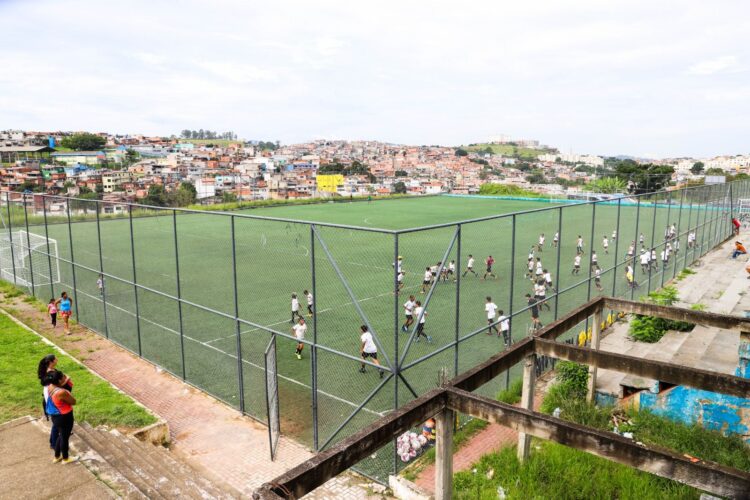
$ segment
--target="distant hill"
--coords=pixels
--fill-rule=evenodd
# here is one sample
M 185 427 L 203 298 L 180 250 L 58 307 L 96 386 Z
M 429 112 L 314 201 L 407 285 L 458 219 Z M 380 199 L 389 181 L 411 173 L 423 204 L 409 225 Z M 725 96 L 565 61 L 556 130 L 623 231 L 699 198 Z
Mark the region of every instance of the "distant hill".
M 498 144 L 481 143 L 477 144 L 472 144 L 468 146 L 462 146 L 462 148 L 469 152 L 481 152 L 490 151 L 494 154 L 522 159 L 535 159 L 542 154 L 551 153 L 556 153 L 558 150 L 550 149 L 535 149 L 517 146 L 512 144 Z

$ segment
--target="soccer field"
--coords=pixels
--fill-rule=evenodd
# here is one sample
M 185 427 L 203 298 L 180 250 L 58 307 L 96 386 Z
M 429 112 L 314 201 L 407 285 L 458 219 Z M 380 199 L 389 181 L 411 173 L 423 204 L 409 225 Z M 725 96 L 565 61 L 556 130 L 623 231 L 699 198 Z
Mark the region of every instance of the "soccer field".
M 311 445 L 324 446 L 345 421 L 349 423 L 335 435 L 335 441 L 358 430 L 394 408 L 397 393 L 399 406 L 437 385 L 441 369 L 450 376 L 473 366 L 505 348 L 500 338 L 486 334 L 485 296 L 489 296 L 506 313 L 513 311 L 511 336 L 516 341 L 528 335 L 531 321 L 524 294 L 533 293 L 532 282 L 525 277 L 528 252 L 544 232 L 546 243 L 536 251 L 561 294 L 548 291 L 549 310 L 542 309 L 541 322 L 546 324 L 597 294 L 631 296 L 623 273 L 627 247 L 643 233 L 645 246 L 663 250 L 665 228 L 672 223 L 678 227 L 679 252 L 664 266 L 645 274 L 636 266 L 637 297 L 659 286 L 729 233 L 728 202 L 720 188 L 681 197 L 679 192 L 639 203 L 571 204 L 441 196 L 420 198 L 253 209 L 225 215 L 161 210 L 133 217 L 66 223 L 52 217 L 46 229 L 59 248 L 61 284 L 36 286 L 36 294 L 45 301 L 64 290 L 74 294 L 79 321 L 239 409 L 243 397 L 245 413 L 266 420 L 264 352 L 273 331 L 277 333 L 281 429 Z M 311 364 L 311 346 L 306 344 L 301 361 L 295 358 L 290 319 L 291 293 L 297 293 L 304 311 L 306 304 L 302 291 L 315 289 L 316 325 L 309 317 L 306 341 L 317 340 L 317 367 Z M 425 330 L 433 342 L 409 342 L 413 332 L 401 333 L 402 305 L 410 294 L 427 304 Z M 420 293 L 425 267 L 454 260 L 462 274 L 470 253 L 476 258 L 475 271 L 455 282 L 438 282 L 429 293 Z M 379 344 L 379 360 L 389 369 L 382 381 L 373 367 L 359 374 L 359 335 L 364 314 Z M 394 296 L 394 256 L 403 256 L 404 290 Z M 596 250 L 601 271 L 601 292 L 589 278 L 591 251 Z M 578 235 L 585 241 L 580 274 L 572 274 Z M 482 279 L 484 260 L 492 254 L 496 278 Z M 508 379 L 501 377 L 484 389 L 491 397 Z M 688 250 L 687 233 L 696 228 L 698 246 Z M 329 226 L 324 223 L 384 229 L 379 232 Z M 454 224 L 460 221 L 518 212 L 511 216 Z M 97 287 L 100 265 L 106 278 L 103 293 Z M 30 232 L 45 236 L 44 225 L 31 225 Z M 260 219 L 255 216 L 315 222 L 319 224 Z M 435 224 L 447 226 L 417 231 L 408 228 Z M 552 247 L 553 234 L 560 232 L 560 247 Z M 608 254 L 602 248 L 602 237 L 610 239 Z M 244 391 L 240 392 L 240 366 Z

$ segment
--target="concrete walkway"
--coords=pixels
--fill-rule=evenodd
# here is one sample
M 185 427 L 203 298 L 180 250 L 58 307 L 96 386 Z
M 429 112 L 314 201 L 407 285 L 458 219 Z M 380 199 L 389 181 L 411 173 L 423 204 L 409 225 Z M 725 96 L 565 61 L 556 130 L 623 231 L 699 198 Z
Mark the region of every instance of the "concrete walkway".
M 52 464 L 53 453 L 49 447 L 49 437 L 41 428 L 33 424 L 33 419 L 25 416 L 0 425 L 0 498 L 19 500 L 28 499 L 45 499 L 96 500 L 111 498 L 115 498 L 115 493 L 79 463 Z
M 45 316 L 32 305 L 23 301 L 23 297 L 11 298 L 3 297 L 2 307 L 21 321 L 53 342 L 84 363 L 87 367 L 166 420 L 170 428 L 173 452 L 215 482 L 227 484 L 248 497 L 256 487 L 311 457 L 312 453 L 301 445 L 285 437 L 280 438 L 276 460 L 272 462 L 269 457 L 267 428 L 226 405 L 198 390 L 83 327 L 74 326 L 71 335 L 64 335 L 61 328 L 51 329 Z M 330 481 L 311 494 L 309 498 L 335 498 L 352 499 L 367 498 L 369 482 L 353 474 L 344 474 Z

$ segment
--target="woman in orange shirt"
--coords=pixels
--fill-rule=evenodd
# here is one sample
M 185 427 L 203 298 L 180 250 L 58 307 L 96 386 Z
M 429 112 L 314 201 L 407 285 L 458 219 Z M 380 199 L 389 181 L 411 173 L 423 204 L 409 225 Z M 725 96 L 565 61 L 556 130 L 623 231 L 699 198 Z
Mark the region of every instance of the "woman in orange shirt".
M 69 463 L 75 461 L 75 457 L 69 457 L 69 440 L 74 424 L 73 407 L 76 403 L 76 399 L 72 395 L 67 389 L 63 388 L 65 381 L 65 377 L 63 373 L 57 370 L 53 370 L 47 373 L 46 381 L 49 383 L 49 397 L 47 401 L 47 412 L 52 419 L 53 423 L 58 429 L 58 436 L 55 445 L 55 457 L 52 463 Z

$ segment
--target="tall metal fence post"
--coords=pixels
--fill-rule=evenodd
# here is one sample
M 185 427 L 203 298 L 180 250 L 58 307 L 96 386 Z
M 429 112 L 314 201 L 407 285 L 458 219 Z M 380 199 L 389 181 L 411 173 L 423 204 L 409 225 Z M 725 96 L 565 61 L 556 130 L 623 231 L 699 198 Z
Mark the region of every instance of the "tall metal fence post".
M 52 270 L 52 258 L 50 252 L 49 231 L 48 227 L 47 210 L 46 204 L 47 198 L 42 195 L 43 207 L 43 219 L 45 231 L 46 246 L 47 250 L 48 269 L 48 273 L 50 289 L 50 297 L 55 297 L 54 286 L 54 278 Z M 58 275 L 58 279 L 60 278 Z
M 639 239 L 639 226 L 640 216 L 641 196 L 639 196 L 637 200 L 636 215 L 636 222 L 634 239 L 632 244 L 633 248 L 633 255 L 630 260 L 630 264 L 632 268 L 633 280 L 633 286 L 631 286 L 631 300 L 633 300 L 634 296 L 635 287 L 636 279 L 635 280 L 637 267 L 636 265 L 637 243 Z M 617 237 L 620 237 L 619 233 Z
M 615 265 L 613 270 L 614 274 L 613 279 L 612 296 L 616 298 L 617 294 L 616 291 L 617 275 L 619 259 L 619 243 L 621 239 L 620 227 L 620 223 L 621 207 L 622 198 L 618 198 L 617 212 L 616 233 L 617 237 L 614 242 L 615 244 L 615 260 L 614 258 Z
M 559 292 L 560 280 L 560 266 L 561 252 L 563 211 L 563 207 L 561 205 L 558 209 L 558 220 L 557 233 L 558 237 L 557 248 L 555 280 L 555 301 L 554 320 L 557 320 L 558 316 L 560 296 Z
M 71 218 L 70 203 L 69 197 L 66 201 L 66 206 L 68 230 L 70 251 L 70 257 L 72 276 L 74 300 L 73 300 L 76 316 L 76 320 L 81 324 L 81 320 L 79 312 L 79 303 L 77 291 L 76 268 L 74 253 L 74 249 Z
M 313 449 L 319 452 L 319 432 L 318 409 L 318 375 L 317 366 L 318 362 L 317 355 L 317 346 L 318 342 L 317 333 L 317 315 L 318 305 L 316 268 L 315 239 L 313 225 L 310 225 L 311 263 L 311 292 L 313 296 L 313 329 L 313 344 L 311 347 L 311 376 L 313 435 Z
M 658 203 L 658 195 L 655 194 L 652 201 L 653 205 L 652 230 L 650 245 L 650 249 L 646 249 L 651 253 L 653 249 L 653 256 L 656 261 L 656 265 L 658 266 L 658 259 L 659 255 L 656 251 L 657 245 L 656 246 L 655 233 L 656 218 Z M 650 292 L 651 290 L 651 283 L 653 264 L 649 264 L 648 282 L 647 291 Z
M 98 279 L 101 279 L 101 286 L 100 290 L 103 307 L 104 321 L 104 329 L 105 337 L 109 339 L 109 330 L 106 297 L 106 287 L 104 281 L 103 258 L 100 222 L 100 204 L 97 200 L 95 203 L 97 235 L 99 259 L 99 269 L 100 273 Z
M 667 272 L 666 266 L 669 262 L 669 258 L 666 253 L 667 251 L 667 235 L 669 235 L 669 239 L 671 242 L 671 213 L 672 199 L 671 192 L 669 191 L 666 193 L 667 197 L 667 229 L 665 229 L 665 237 L 663 245 L 664 245 L 663 250 L 668 260 L 662 263 L 663 264 L 661 272 L 660 288 L 664 286 L 664 282 L 665 276 Z
M 454 339 L 455 343 L 454 358 L 454 376 L 458 376 L 459 366 L 459 349 L 460 327 L 459 321 L 460 311 L 460 275 L 462 240 L 462 225 L 458 223 L 457 234 L 457 253 L 455 274 L 456 284 L 456 293 L 455 298 L 456 302 L 455 307 L 455 326 Z
M 182 299 L 181 294 L 180 271 L 179 258 L 176 210 L 172 210 L 173 218 L 174 250 L 175 254 L 176 276 L 176 287 L 178 307 L 178 313 L 179 327 L 182 375 L 183 380 L 186 380 L 185 352 L 184 345 L 183 317 L 182 312 Z
M 678 217 L 675 246 L 678 248 L 675 248 L 675 255 L 673 269 L 673 274 L 672 278 L 673 280 L 676 276 L 678 265 L 679 257 L 678 253 L 680 243 L 681 239 L 682 229 L 682 223 L 681 221 L 685 195 L 687 190 L 683 189 L 681 191 L 680 203 L 680 207 Z M 684 248 L 683 251 L 687 251 Z
M 235 327 L 235 331 L 237 358 L 238 380 L 239 401 L 240 411 L 245 414 L 246 410 L 245 403 L 244 383 L 243 356 L 241 334 L 241 327 L 239 319 L 239 304 L 238 289 L 237 266 L 236 244 L 235 217 L 233 214 L 230 219 L 232 258 L 233 288 Z
M 588 271 L 587 290 L 587 301 L 591 300 L 591 285 L 593 266 L 593 261 L 591 255 L 594 251 L 594 236 L 595 232 L 596 212 L 596 208 L 597 204 L 593 202 L 592 207 L 592 222 L 590 242 L 590 250 Z M 588 317 L 587 319 L 587 324 L 588 322 Z M 588 328 L 588 323 L 587 325 L 587 330 Z
M 31 290 L 32 296 L 36 297 L 33 261 L 32 251 L 30 241 L 30 235 L 28 221 L 28 215 L 26 203 L 26 194 L 22 194 L 22 200 L 24 212 L 25 226 L 27 246 L 28 255 L 29 259 L 29 273 L 31 286 Z M 32 205 L 34 202 L 32 194 Z
M 509 320 L 508 345 L 513 345 L 513 322 L 514 312 L 513 308 L 515 267 L 515 254 L 516 232 L 516 215 L 513 213 L 512 218 L 511 245 L 511 276 L 509 294 Z
M 692 249 L 689 243 L 690 237 L 692 233 L 693 229 L 691 225 L 692 219 L 693 204 L 694 196 L 694 192 L 690 192 L 690 203 L 688 211 L 688 217 L 687 228 L 688 234 L 686 240 L 686 247 L 684 251 L 683 263 L 682 268 L 686 268 L 688 264 L 688 253 L 690 253 Z
M 10 192 L 6 192 L 6 205 L 8 217 L 8 230 L 9 244 L 11 255 L 11 260 L 13 276 L 13 281 L 14 285 L 17 285 L 17 278 L 15 258 L 15 254 L 13 242 L 13 228 L 11 210 Z
M 399 305 L 398 284 L 399 264 L 398 260 L 399 252 L 399 233 L 394 234 L 394 252 L 393 257 L 394 267 L 394 272 L 393 276 L 394 282 L 394 349 L 395 349 L 393 366 L 394 372 L 394 410 L 398 409 L 399 405 L 399 387 L 400 367 L 399 336 L 400 332 L 399 321 Z M 393 439 L 393 468 L 394 474 L 398 473 L 399 459 L 397 448 L 396 438 Z
M 137 272 L 134 241 L 134 234 L 132 210 L 132 204 L 128 204 L 130 241 L 133 284 L 134 299 L 135 309 L 136 323 L 137 343 L 138 355 L 142 357 L 142 344 L 140 318 L 139 299 L 137 280 Z

